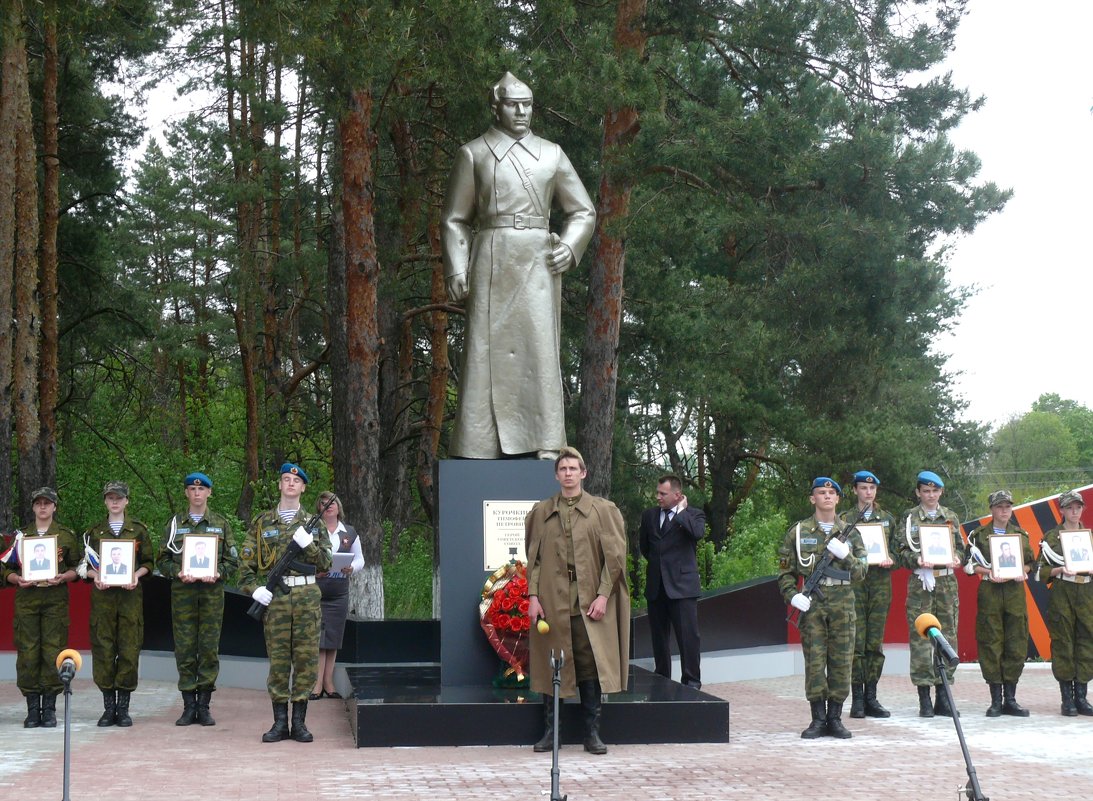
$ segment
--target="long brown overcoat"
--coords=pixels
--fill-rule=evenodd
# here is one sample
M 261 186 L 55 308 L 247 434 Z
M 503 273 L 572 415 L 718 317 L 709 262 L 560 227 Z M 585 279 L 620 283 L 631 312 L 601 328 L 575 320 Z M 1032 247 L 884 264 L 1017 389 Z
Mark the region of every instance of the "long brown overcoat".
M 615 504 L 603 498 L 584 493 L 572 511 L 574 557 L 580 607 L 595 657 L 602 691 L 606 693 L 626 690 L 628 674 L 630 603 L 626 571 L 626 539 L 623 518 Z M 560 515 L 561 493 L 535 504 L 525 520 L 525 545 L 529 567 L 540 564 L 538 596 L 551 630 L 545 636 L 531 630 L 529 670 L 532 690 L 553 695 L 552 678 L 549 657 L 551 649 L 571 653 L 570 597 L 565 538 Z M 568 657 L 561 674 L 560 697 L 576 696 L 576 681 L 572 662 Z M 599 593 L 608 598 L 606 613 L 602 619 L 594 622 L 584 613 Z M 607 576 L 600 582 L 605 564 Z

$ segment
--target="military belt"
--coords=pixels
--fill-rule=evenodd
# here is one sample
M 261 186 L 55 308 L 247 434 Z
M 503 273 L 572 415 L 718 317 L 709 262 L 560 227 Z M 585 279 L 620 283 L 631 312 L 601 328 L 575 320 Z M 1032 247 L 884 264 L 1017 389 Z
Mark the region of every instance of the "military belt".
M 954 575 L 954 570 L 951 568 L 933 568 L 932 571 L 934 576 L 936 577 Z
M 820 579 L 820 584 L 823 586 L 842 586 L 851 584 L 852 581 L 828 577 L 826 576 Z
M 1078 584 L 1086 584 L 1093 580 L 1093 576 L 1087 575 L 1072 575 L 1060 574 L 1059 578 L 1065 581 Z
M 507 214 L 505 215 L 496 215 L 483 218 L 478 221 L 478 229 L 512 228 L 517 229 L 548 229 L 548 222 L 544 217 L 530 214 Z
M 317 581 L 315 576 L 284 576 L 282 580 L 286 586 L 291 587 L 303 586 L 313 584 Z

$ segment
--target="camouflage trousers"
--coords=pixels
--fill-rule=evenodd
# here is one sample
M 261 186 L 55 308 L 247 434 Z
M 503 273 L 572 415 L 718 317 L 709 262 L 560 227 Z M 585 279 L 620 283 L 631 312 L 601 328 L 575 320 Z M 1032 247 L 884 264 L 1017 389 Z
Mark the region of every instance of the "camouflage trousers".
M 811 609 L 800 616 L 800 630 L 805 672 L 805 694 L 809 702 L 827 700 L 842 703 L 850 692 L 851 670 L 854 655 L 855 623 L 854 593 L 850 585 L 822 587 L 823 600 L 813 594 Z
M 219 645 L 225 605 L 223 582 L 209 583 L 201 582 L 187 583 L 177 580 L 172 582 L 171 591 L 172 626 L 174 639 L 176 664 L 179 676 L 178 687 L 181 692 L 214 691 L 219 671 Z
M 93 679 L 100 690 L 115 690 L 132 691 L 137 687 L 139 654 L 143 644 L 143 609 L 142 588 L 139 584 L 133 591 L 115 587 L 103 590 L 93 588 L 91 592 L 90 627 L 93 662 Z
M 267 652 L 270 660 L 267 689 L 272 701 L 276 703 L 307 700 L 318 678 L 319 641 L 321 624 L 321 592 L 316 584 L 292 588 L 287 594 L 276 594 L 265 613 L 264 633 Z
M 17 649 L 16 662 L 17 686 L 24 695 L 31 693 L 55 695 L 62 691 L 63 685 L 58 676 L 55 660 L 59 652 L 67 647 L 69 623 L 69 590 L 66 584 L 49 587 L 29 587 L 17 589 L 15 593 L 13 627 L 14 643 Z
M 942 682 L 936 671 L 934 659 L 934 646 L 931 640 L 920 636 L 914 628 L 914 622 L 919 615 L 929 613 L 936 616 L 944 635 L 953 648 L 959 652 L 958 641 L 959 599 L 956 576 L 937 576 L 934 590 L 930 593 L 924 589 L 918 576 L 912 572 L 908 581 L 906 612 L 909 630 L 910 676 L 914 686 L 937 686 Z M 956 667 L 945 667 L 949 683 L 954 682 Z
M 1028 653 L 1029 632 L 1025 582 L 1009 581 L 998 583 L 982 580 L 977 593 L 976 636 L 980 666 L 985 681 L 989 683 L 1015 683 L 1020 679 Z
M 1052 672 L 1058 681 L 1077 681 L 1083 683 L 1093 682 L 1093 583 L 1078 584 L 1057 579 L 1052 583 L 1047 616 L 1047 624 L 1051 639 Z
M 855 597 L 856 627 L 852 680 L 855 685 L 878 681 L 881 675 L 885 659 L 883 648 L 884 635 L 892 596 L 891 571 L 885 568 L 870 567 L 864 581 L 852 585 Z

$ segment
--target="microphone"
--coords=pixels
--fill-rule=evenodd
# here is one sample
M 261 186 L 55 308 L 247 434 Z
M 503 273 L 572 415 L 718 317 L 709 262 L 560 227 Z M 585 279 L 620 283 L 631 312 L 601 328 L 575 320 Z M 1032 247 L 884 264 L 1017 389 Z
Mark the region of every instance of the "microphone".
M 932 639 L 944 660 L 949 667 L 956 667 L 960 662 L 959 656 L 941 632 L 939 619 L 934 615 L 929 613 L 923 613 L 918 616 L 914 623 L 915 629 L 922 637 Z
M 60 679 L 67 684 L 71 681 L 82 666 L 82 657 L 80 653 L 73 649 L 65 649 L 59 653 L 56 659 L 56 666 Z

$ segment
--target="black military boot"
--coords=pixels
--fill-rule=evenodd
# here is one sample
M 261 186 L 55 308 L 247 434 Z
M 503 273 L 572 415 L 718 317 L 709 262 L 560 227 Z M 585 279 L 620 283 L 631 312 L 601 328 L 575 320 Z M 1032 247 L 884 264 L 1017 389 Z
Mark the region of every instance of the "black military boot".
M 545 727 L 544 735 L 533 745 L 533 752 L 545 752 L 552 751 L 553 747 L 554 719 L 553 696 L 543 694 L 543 708 Z
M 1015 698 L 1016 682 L 1003 684 L 1003 698 L 1002 713 L 1006 715 L 1022 717 L 1029 717 L 1029 711 L 1018 703 Z
M 851 718 L 859 719 L 865 717 L 865 686 L 862 684 L 855 683 L 851 685 L 852 699 L 850 714 Z
M 134 724 L 129 714 L 130 691 L 118 690 L 115 714 L 115 725 L 119 727 L 130 727 Z
M 919 699 L 919 716 L 925 718 L 932 718 L 935 714 L 931 698 L 931 686 L 918 686 L 917 688 Z
M 175 726 L 187 726 L 191 725 L 195 722 L 197 713 L 196 704 L 196 698 L 197 694 L 194 692 L 182 692 L 181 694 L 184 704 L 184 708 L 181 716 L 175 722 Z
M 97 722 L 97 726 L 102 727 L 106 727 L 114 725 L 115 721 L 116 703 L 116 692 L 113 690 L 103 690 L 103 698 L 104 712 Z
M 844 703 L 828 700 L 826 714 L 827 729 L 828 736 L 834 737 L 840 739 L 848 739 L 852 737 L 852 733 L 841 723 L 841 716 Z
M 314 737 L 306 727 L 305 723 L 308 701 L 304 700 L 302 701 L 293 701 L 292 706 L 292 715 L 291 738 L 298 742 L 305 743 L 309 743 L 313 741 Z
M 1074 683 L 1070 681 L 1060 681 L 1061 699 L 1061 715 L 1071 717 L 1077 716 L 1078 712 L 1075 702 Z
M 1074 681 L 1074 696 L 1076 709 L 1079 715 L 1088 716 L 1093 716 L 1093 706 L 1087 700 L 1087 696 L 1088 682 Z
M 37 693 L 29 693 L 25 696 L 27 707 L 27 715 L 23 723 L 24 728 L 38 728 L 41 724 L 41 694 Z
M 56 708 L 57 693 L 51 694 L 43 694 L 41 708 L 41 726 L 45 728 L 53 728 L 57 727 Z
M 824 700 L 810 702 L 812 718 L 810 725 L 802 732 L 801 739 L 815 739 L 826 736 L 828 732 L 826 705 Z
M 600 737 L 599 730 L 602 696 L 601 687 L 598 680 L 579 681 L 578 685 L 585 726 L 584 748 L 587 752 L 597 755 L 607 754 L 607 747 Z
M 999 717 L 1002 713 L 1002 684 L 992 683 L 989 685 L 991 697 L 991 703 L 986 712 L 986 717 Z
M 867 682 L 864 687 L 864 711 L 866 716 L 880 718 L 889 718 L 891 713 L 879 703 L 876 697 L 877 687 L 877 681 Z M 852 712 L 850 717 L 855 717 Z
M 287 702 L 273 702 L 272 706 L 273 710 L 274 720 L 273 727 L 262 736 L 262 742 L 267 743 L 277 742 L 289 738 L 288 713 L 288 706 Z
M 215 721 L 212 717 L 209 709 L 212 691 L 208 690 L 204 690 L 197 693 L 196 704 L 196 722 L 203 726 L 211 726 L 215 725 Z
M 935 698 L 934 711 L 936 715 L 950 717 L 954 717 L 954 711 L 950 705 L 948 696 L 944 691 L 943 685 L 935 685 Z

